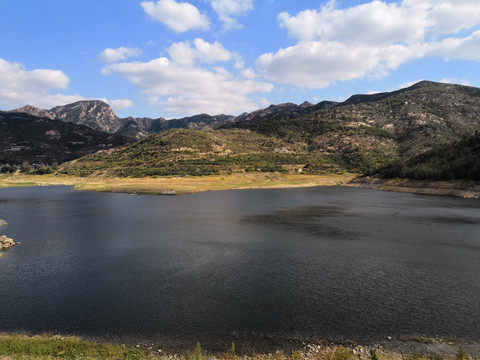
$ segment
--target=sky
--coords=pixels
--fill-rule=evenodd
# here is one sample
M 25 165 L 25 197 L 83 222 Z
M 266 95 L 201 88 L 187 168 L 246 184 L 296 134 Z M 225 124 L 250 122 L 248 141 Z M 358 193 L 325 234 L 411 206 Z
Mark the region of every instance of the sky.
M 352 95 L 396 90 L 422 80 L 455 83 L 480 87 L 480 2 L 476 0 L 350 0 L 57 0 L 0 0 L 0 110 L 10 110 L 27 104 L 47 109 L 81 100 L 98 99 L 108 102 L 119 116 L 178 118 L 202 113 L 235 115 L 280 103 L 317 103 L 323 100 L 342 101 Z

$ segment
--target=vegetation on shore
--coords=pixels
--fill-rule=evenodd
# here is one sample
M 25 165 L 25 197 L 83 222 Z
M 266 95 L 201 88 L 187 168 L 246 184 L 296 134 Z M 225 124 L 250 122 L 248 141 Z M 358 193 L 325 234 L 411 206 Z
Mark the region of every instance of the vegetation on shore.
M 340 167 L 369 176 L 375 174 L 381 169 L 391 169 L 390 165 L 397 167 L 399 171 L 384 172 L 385 177 L 403 177 L 413 179 L 446 180 L 456 179 L 477 180 L 479 155 L 478 146 L 474 144 L 479 132 L 478 114 L 480 110 L 480 90 L 475 88 L 425 82 L 421 82 L 409 88 L 394 92 L 369 96 L 357 96 L 358 102 L 352 97 L 348 105 L 311 112 L 295 118 L 266 118 L 258 121 L 237 123 L 232 126 L 294 143 L 301 142 L 307 144 L 309 152 L 318 154 L 330 159 Z M 476 166 L 476 173 L 469 170 Z
M 104 343 L 88 342 L 77 337 L 67 336 L 51 336 L 47 335 L 33 336 L 18 335 L 0 334 L 0 359 L 82 359 L 100 359 L 123 360 L 138 360 L 146 358 L 145 353 L 133 347 L 120 346 Z
M 33 177 L 23 181 L 18 175 L 0 179 L 0 186 L 22 185 L 40 183 L 73 185 L 78 189 L 156 194 L 174 194 L 198 191 L 264 187 L 327 185 L 318 175 L 331 178 L 354 177 L 349 173 L 368 176 L 375 181 L 379 179 L 405 179 L 427 181 L 456 181 L 447 185 L 465 187 L 457 181 L 472 182 L 475 189 L 480 183 L 480 140 L 478 118 L 480 107 L 480 89 L 456 85 L 421 82 L 411 87 L 388 93 L 354 96 L 345 102 L 299 106 L 292 104 L 273 106 L 227 121 L 221 129 L 213 130 L 207 127 L 204 131 L 179 128 L 157 133 L 136 142 L 100 142 L 96 148 L 89 148 L 90 154 L 79 158 L 80 153 L 63 150 L 59 152 L 76 159 L 59 165 L 55 162 L 38 162 L 45 159 L 42 152 L 52 141 L 44 137 L 64 135 L 60 130 L 46 128 L 47 118 L 34 123 L 41 129 L 39 138 L 47 144 L 19 139 L 3 141 L 6 154 L 0 169 L 4 173 L 22 173 L 32 175 L 47 175 L 41 179 Z M 404 181 L 400 184 L 389 183 L 383 189 L 404 189 L 415 193 L 416 185 Z M 78 146 L 87 142 L 78 140 L 72 141 L 70 132 L 65 132 L 67 144 Z M 20 150 L 30 150 L 28 159 L 19 158 Z M 334 184 L 347 182 L 334 180 Z M 427 186 L 444 186 L 439 183 Z M 97 148 L 105 149 L 92 153 Z
M 393 162 L 384 168 L 378 171 L 378 175 L 383 178 L 407 178 L 417 180 L 465 180 L 480 181 L 480 133 L 476 135 L 459 141 L 442 145 L 406 160 L 400 160 Z
M 348 184 L 348 186 L 369 188 L 382 191 L 389 191 L 420 194 L 434 195 L 451 196 L 465 198 L 480 198 L 480 184 L 473 181 L 459 180 L 440 181 L 436 180 L 431 181 L 427 180 L 417 180 L 394 178 L 396 179 L 384 179 L 376 177 L 358 177 Z
M 343 172 L 344 167 L 332 157 L 309 151 L 308 146 L 300 141 L 293 143 L 247 130 L 234 129 L 230 130 L 206 131 L 175 129 L 151 136 L 131 145 L 108 151 L 103 151 L 63 164 L 58 172 L 76 176 L 89 176 L 95 174 L 118 177 L 175 176 L 196 176 L 232 174 L 237 173 L 274 173 L 291 174 L 300 172 L 306 174 L 319 175 Z
M 209 359 L 222 360 L 443 360 L 460 360 L 475 359 L 464 351 L 462 347 L 453 347 L 457 351 L 448 355 L 443 355 L 433 352 L 419 353 L 385 349 L 378 345 L 367 347 L 362 346 L 323 344 L 319 345 L 302 343 L 302 348 L 285 350 L 279 349 L 269 353 L 255 352 L 237 353 L 235 343 L 232 342 L 230 349 L 220 352 L 208 352 L 204 350 L 199 342 L 190 350 L 172 354 L 153 347 L 118 345 L 100 342 L 87 341 L 75 336 L 42 335 L 32 336 L 13 334 L 0 334 L 0 360 L 74 359 L 85 359 L 94 360 L 98 359 L 115 360 L 165 360 L 169 359 L 182 360 L 205 360 Z
M 269 173 L 248 173 L 224 175 L 169 177 L 117 178 L 97 176 L 81 177 L 54 174 L 38 175 L 16 174 L 0 175 L 0 188 L 62 185 L 73 186 L 77 190 L 129 193 L 134 194 L 167 195 L 176 195 L 207 191 L 215 191 L 239 189 L 258 189 L 345 185 L 349 186 L 370 188 L 378 190 L 452 196 L 468 198 L 480 198 L 480 186 L 472 181 L 425 181 L 394 179 L 381 179 L 373 177 L 359 177 L 355 174 L 347 173 L 343 174 L 317 175 Z
M 76 176 L 90 176 L 96 174 L 119 177 L 222 175 L 240 173 L 274 173 L 291 174 L 300 172 L 304 174 L 317 175 L 349 172 L 370 176 L 375 175 L 391 178 L 395 177 L 425 180 L 467 180 L 480 181 L 480 150 L 478 116 L 480 109 L 480 90 L 468 87 L 423 82 L 409 88 L 376 96 L 358 96 L 338 106 L 322 108 L 311 107 L 292 113 L 288 111 L 289 106 L 274 106 L 254 112 L 252 116 L 240 117 L 238 121 L 224 124 L 223 129 L 202 131 L 182 129 L 173 129 L 150 136 L 135 143 L 114 149 L 101 151 L 61 165 L 57 171 Z

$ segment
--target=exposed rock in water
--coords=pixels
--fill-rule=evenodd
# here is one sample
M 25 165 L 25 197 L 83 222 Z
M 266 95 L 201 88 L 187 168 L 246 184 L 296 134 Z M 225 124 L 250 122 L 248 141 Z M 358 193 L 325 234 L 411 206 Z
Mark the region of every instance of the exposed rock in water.
M 16 245 L 17 245 L 14 241 L 13 239 L 9 238 L 5 235 L 1 235 L 3 236 L 0 236 L 0 250 L 2 250 L 7 249 Z
M 7 221 L 0 219 L 0 226 L 4 226 L 8 224 Z

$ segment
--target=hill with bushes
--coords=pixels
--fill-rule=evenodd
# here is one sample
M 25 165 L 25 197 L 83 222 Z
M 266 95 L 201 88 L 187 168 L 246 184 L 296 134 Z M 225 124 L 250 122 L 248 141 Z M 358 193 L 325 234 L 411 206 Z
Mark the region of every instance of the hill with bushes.
M 324 102 L 314 105 L 307 103 L 301 105 L 287 104 L 273 106 L 248 114 L 243 114 L 215 130 L 198 131 L 173 129 L 155 134 L 129 146 L 88 156 L 65 165 L 63 169 L 68 173 L 88 175 L 99 173 L 123 176 L 170 175 L 196 175 L 254 171 L 271 172 L 299 172 L 317 174 L 347 171 L 365 175 L 380 174 L 384 176 L 420 176 L 415 170 L 429 154 L 436 153 L 437 158 L 443 157 L 442 163 L 456 161 L 460 164 L 458 157 L 448 155 L 448 151 L 461 152 L 465 150 L 469 155 L 464 157 L 464 162 L 475 168 L 479 153 L 470 148 L 471 142 L 462 140 L 473 136 L 480 131 L 480 89 L 466 86 L 428 82 L 424 81 L 407 88 L 388 93 L 368 95 L 356 95 L 342 103 Z M 392 168 L 399 168 L 401 163 L 405 171 L 393 172 Z M 446 171 L 439 178 L 449 178 L 453 176 Z

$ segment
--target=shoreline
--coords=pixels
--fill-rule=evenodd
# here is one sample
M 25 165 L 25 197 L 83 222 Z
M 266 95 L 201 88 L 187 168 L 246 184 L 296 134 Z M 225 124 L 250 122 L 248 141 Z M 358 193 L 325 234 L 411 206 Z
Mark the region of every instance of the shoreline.
M 305 354 L 308 359 L 318 351 L 327 348 L 335 348 L 342 346 L 350 350 L 360 358 L 364 357 L 370 360 L 369 350 L 373 348 L 391 355 L 395 354 L 402 357 L 408 354 L 431 355 L 444 358 L 455 357 L 460 348 L 470 355 L 480 359 L 480 341 L 466 340 L 452 338 L 428 337 L 416 336 L 403 336 L 397 337 L 383 336 L 376 339 L 362 341 L 338 338 L 331 339 L 317 338 L 304 338 L 298 337 L 292 338 L 275 336 L 259 338 L 241 338 L 235 337 L 223 338 L 219 340 L 205 338 L 175 339 L 163 338 L 159 340 L 149 339 L 136 339 L 136 341 L 125 341 L 128 345 L 151 351 L 161 349 L 162 353 L 173 354 L 183 354 L 192 350 L 196 343 L 200 342 L 203 349 L 212 354 L 221 354 L 229 351 L 233 340 L 236 349 L 239 354 L 250 356 L 257 354 L 266 354 L 291 353 L 298 351 Z M 115 340 L 110 341 L 108 337 L 100 341 L 123 343 Z
M 356 174 L 328 175 L 305 175 L 299 174 L 291 175 L 271 173 L 243 173 L 241 174 L 206 176 L 164 177 L 129 178 L 85 177 L 85 178 L 60 175 L 29 175 L 17 174 L 0 176 L 0 188 L 28 186 L 41 186 L 64 185 L 74 186 L 74 190 L 113 192 L 143 195 L 177 195 L 208 191 L 248 189 L 284 188 L 303 187 L 345 185 L 357 176 Z
M 337 351 L 346 351 L 342 360 L 371 360 L 370 350 L 374 348 L 381 360 L 426 359 L 458 359 L 460 348 L 466 355 L 466 359 L 477 359 L 480 355 L 480 341 L 457 341 L 453 339 L 433 338 L 416 336 L 393 338 L 387 335 L 378 341 L 358 342 L 346 340 L 304 339 L 297 338 L 291 339 L 273 337 L 268 339 L 247 341 L 234 337 L 227 339 L 204 341 L 200 338 L 181 341 L 177 339 L 147 339 L 125 342 L 110 338 L 44 334 L 37 335 L 18 333 L 0 333 L 0 344 L 16 339 L 22 342 L 31 342 L 37 339 L 45 339 L 53 344 L 55 350 L 52 355 L 61 358 L 62 345 L 66 340 L 73 339 L 95 346 L 113 346 L 124 350 L 135 349 L 150 359 L 179 359 L 192 360 L 192 355 L 197 343 L 201 345 L 202 355 L 212 359 L 235 359 L 290 360 L 296 360 L 294 354 L 298 355 L 298 360 L 304 359 L 321 360 L 334 360 L 338 358 L 323 355 L 333 354 Z M 234 343 L 235 356 L 232 356 L 232 343 Z M 0 347 L 0 359 L 3 359 L 1 352 Z
M 480 199 L 480 185 L 472 181 L 459 180 L 443 181 L 428 181 L 405 179 L 385 179 L 365 177 L 357 177 L 347 184 L 347 186 L 365 188 L 381 191 L 386 191 L 417 194 L 426 195 L 434 195 L 458 197 L 468 199 Z
M 135 195 L 180 195 L 208 191 L 252 189 L 296 188 L 322 186 L 344 186 L 366 188 L 375 190 L 428 195 L 450 196 L 471 199 L 480 199 L 480 184 L 470 181 L 457 180 L 447 181 L 425 181 L 405 179 L 384 179 L 365 177 L 349 173 L 339 175 L 335 174 L 321 175 L 288 174 L 268 173 L 238 173 L 227 175 L 168 177 L 123 178 L 113 178 L 97 176 L 91 177 L 76 177 L 65 175 L 28 175 L 20 174 L 0 175 L 0 188 L 62 185 L 73 186 L 74 190 L 125 193 Z

